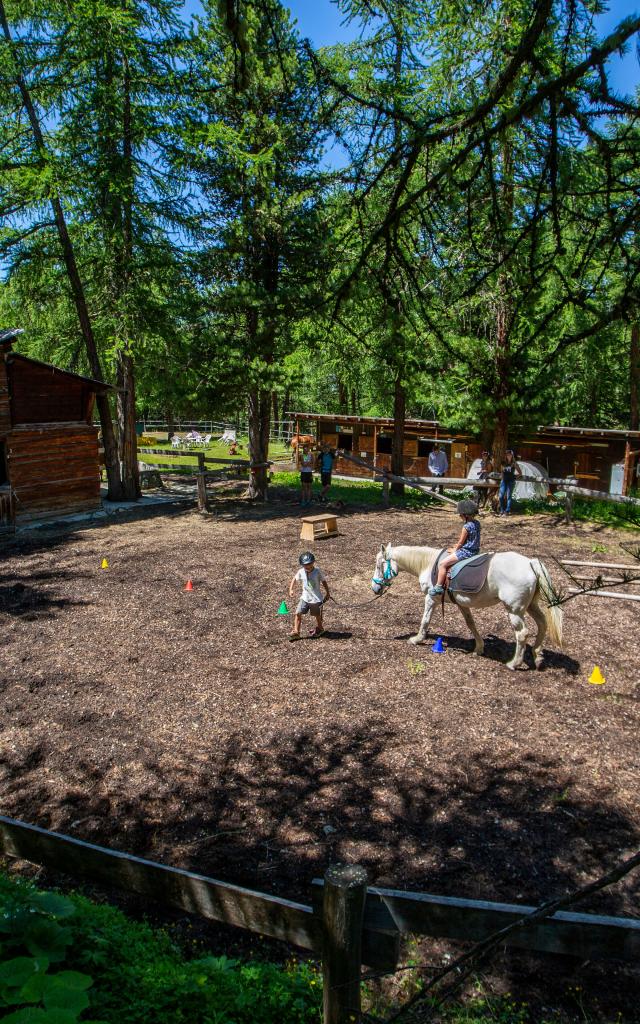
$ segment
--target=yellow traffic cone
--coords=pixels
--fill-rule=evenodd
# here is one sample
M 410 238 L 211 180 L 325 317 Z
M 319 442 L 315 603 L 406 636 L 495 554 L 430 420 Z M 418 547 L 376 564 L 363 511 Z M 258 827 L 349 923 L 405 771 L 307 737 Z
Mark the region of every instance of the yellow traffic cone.
M 102 562 L 101 563 L 101 567 L 103 570 L 109 568 L 109 564 L 107 558 L 103 558 Z
M 605 677 L 602 674 L 600 668 L 596 665 L 593 670 L 588 680 L 590 684 L 599 685 L 604 684 L 606 681 Z

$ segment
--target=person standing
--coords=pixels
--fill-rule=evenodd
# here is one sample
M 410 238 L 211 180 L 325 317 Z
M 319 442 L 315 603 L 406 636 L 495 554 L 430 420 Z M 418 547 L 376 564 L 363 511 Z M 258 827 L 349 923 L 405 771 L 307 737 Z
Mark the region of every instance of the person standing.
M 300 457 L 301 500 L 302 507 L 311 505 L 312 497 L 314 458 L 309 446 L 305 442 Z
M 328 443 L 324 443 L 318 457 L 318 466 L 321 476 L 321 488 L 320 500 L 325 502 L 331 484 L 332 470 L 336 455 L 335 451 L 332 449 Z
M 446 454 L 437 441 L 428 457 L 428 467 L 430 475 L 436 477 L 445 477 L 448 470 L 448 460 Z M 430 488 L 434 491 L 438 491 L 441 495 L 443 492 L 443 488 L 441 484 L 440 486 Z
M 516 477 L 521 477 L 522 473 L 518 465 L 512 450 L 507 450 L 501 464 L 501 479 L 499 495 L 499 499 L 500 515 L 511 515 L 511 509 L 512 497 L 516 481 Z

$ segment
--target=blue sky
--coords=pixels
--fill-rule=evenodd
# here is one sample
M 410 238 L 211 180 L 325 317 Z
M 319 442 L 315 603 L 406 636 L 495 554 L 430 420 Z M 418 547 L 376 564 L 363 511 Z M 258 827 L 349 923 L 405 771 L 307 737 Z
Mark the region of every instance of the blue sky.
M 357 26 L 344 24 L 344 18 L 332 0 L 289 0 L 287 5 L 292 15 L 297 21 L 300 34 L 311 39 L 316 46 L 332 45 L 338 42 L 347 42 L 357 36 Z M 610 64 L 612 85 L 620 93 L 632 93 L 640 83 L 640 70 L 637 52 L 637 39 L 628 46 L 626 55 L 622 58 L 617 56 L 613 57 Z M 608 11 L 599 16 L 597 23 L 602 37 L 608 34 L 617 23 L 625 17 L 635 13 L 628 0 L 611 0 Z M 185 14 L 189 15 L 200 10 L 199 0 L 185 0 Z

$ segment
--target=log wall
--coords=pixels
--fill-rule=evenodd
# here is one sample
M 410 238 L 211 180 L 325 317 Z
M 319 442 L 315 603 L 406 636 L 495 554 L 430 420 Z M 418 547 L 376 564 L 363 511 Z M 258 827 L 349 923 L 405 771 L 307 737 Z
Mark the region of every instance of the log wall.
M 35 424 L 13 428 L 7 439 L 7 457 L 10 480 L 13 492 L 16 521 L 36 517 L 65 514 L 89 510 L 100 507 L 100 490 L 97 429 L 90 424 L 76 423 Z
M 11 429 L 11 423 L 9 397 L 8 385 L 7 368 L 3 354 L 0 350 L 0 439 Z
M 27 424 L 58 423 L 87 420 L 87 410 L 88 398 L 91 392 L 81 378 L 75 379 L 68 374 L 58 373 L 49 368 L 19 357 L 10 358 L 9 371 L 11 382 L 11 412 L 14 425 Z

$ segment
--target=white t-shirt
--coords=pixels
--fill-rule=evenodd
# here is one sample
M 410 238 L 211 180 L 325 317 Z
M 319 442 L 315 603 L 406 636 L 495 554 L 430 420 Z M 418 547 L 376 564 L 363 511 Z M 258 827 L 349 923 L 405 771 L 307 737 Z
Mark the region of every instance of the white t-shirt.
M 428 465 L 430 472 L 434 475 L 439 475 L 444 476 L 448 468 L 448 462 L 446 454 L 442 449 L 438 450 L 432 450 L 428 458 Z
M 325 579 L 325 575 L 319 568 L 315 567 L 308 575 L 303 566 L 297 573 L 295 578 L 302 583 L 302 589 L 301 600 L 311 604 L 320 603 L 324 600 L 320 585 Z

